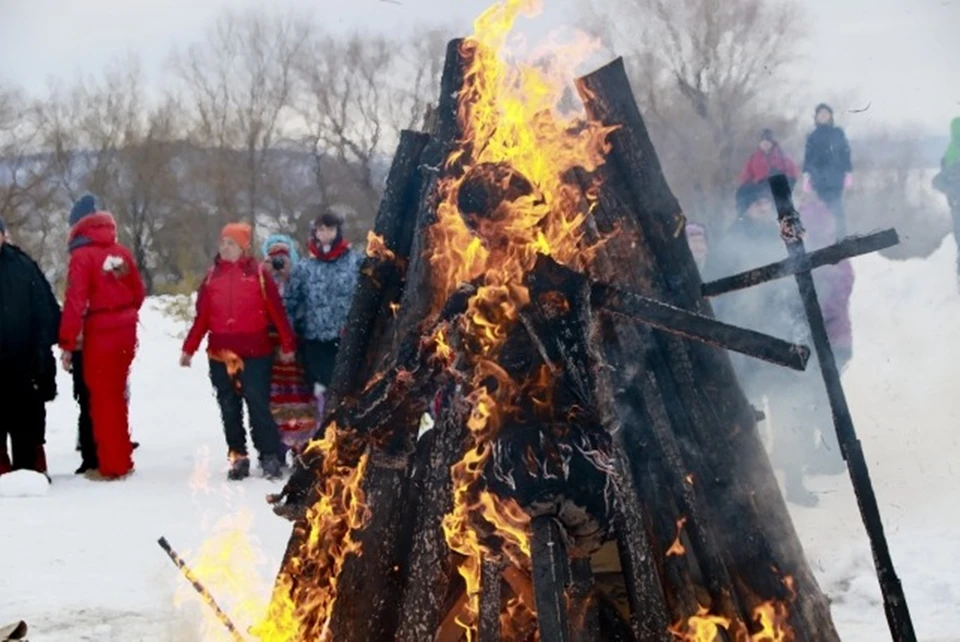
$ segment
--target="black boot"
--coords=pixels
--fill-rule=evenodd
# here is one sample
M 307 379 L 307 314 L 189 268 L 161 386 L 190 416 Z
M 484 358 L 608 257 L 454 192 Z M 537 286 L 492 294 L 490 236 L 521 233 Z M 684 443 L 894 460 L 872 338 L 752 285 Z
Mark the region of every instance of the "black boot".
M 277 455 L 268 455 L 261 458 L 260 463 L 263 475 L 267 480 L 279 480 L 283 475 L 283 465 L 280 459 Z
M 230 459 L 231 463 L 228 473 L 228 480 L 235 481 L 239 481 L 248 477 L 250 473 L 250 463 L 249 458 L 245 455 L 240 455 L 231 453 Z
M 81 475 L 85 474 L 88 470 L 95 470 L 99 468 L 98 462 L 83 461 L 79 467 L 75 471 L 74 475 Z

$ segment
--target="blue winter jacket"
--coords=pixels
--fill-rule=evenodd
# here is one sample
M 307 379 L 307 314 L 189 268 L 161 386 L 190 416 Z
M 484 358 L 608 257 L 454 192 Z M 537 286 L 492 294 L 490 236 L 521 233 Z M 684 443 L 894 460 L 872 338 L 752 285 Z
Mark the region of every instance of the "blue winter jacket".
M 300 261 L 295 267 L 284 292 L 284 304 L 298 337 L 311 341 L 331 341 L 339 339 L 346 323 L 358 278 L 361 256 L 350 248 L 332 260 L 323 260 L 311 256 Z

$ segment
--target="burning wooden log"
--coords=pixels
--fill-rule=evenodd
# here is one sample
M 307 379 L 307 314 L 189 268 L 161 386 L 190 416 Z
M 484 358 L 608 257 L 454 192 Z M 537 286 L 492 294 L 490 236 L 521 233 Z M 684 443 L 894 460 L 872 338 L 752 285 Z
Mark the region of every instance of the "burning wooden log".
M 755 427 L 755 415 L 741 391 L 725 351 L 652 330 L 641 345 L 622 345 L 619 349 L 646 354 L 646 370 L 640 377 L 656 387 L 653 395 L 643 393 L 626 368 L 614 368 L 614 388 L 634 389 L 640 417 L 647 420 L 623 425 L 628 432 L 649 424 L 665 443 L 675 442 L 683 460 L 672 462 L 673 475 L 691 476 L 693 494 L 687 497 L 687 508 L 697 508 L 702 531 L 716 542 L 699 560 L 688 554 L 691 564 L 719 559 L 733 581 L 723 591 L 740 606 L 717 604 L 718 609 L 737 608 L 726 616 L 751 623 L 753 609 L 767 599 L 789 602 L 794 640 L 837 640 L 827 601 L 808 566 Z M 666 182 L 630 88 L 621 59 L 577 81 L 590 117 L 620 128 L 610 134 L 610 161 L 600 168 L 601 184 L 596 219 L 601 232 L 621 226 L 620 238 L 611 240 L 600 250 L 607 260 L 594 266 L 617 266 L 598 276 L 631 291 L 695 312 L 711 315 L 709 305 L 701 296 L 699 275 L 683 235 L 684 217 Z M 672 531 L 654 535 L 661 551 L 677 534 Z M 657 497 L 645 493 L 648 514 L 659 513 Z M 636 443 L 648 441 L 641 432 L 628 440 Z M 608 344 L 605 354 L 615 359 L 616 348 Z M 633 466 L 640 464 L 634 449 Z M 792 577 L 793 593 L 785 580 Z M 684 615 L 674 611 L 674 619 Z

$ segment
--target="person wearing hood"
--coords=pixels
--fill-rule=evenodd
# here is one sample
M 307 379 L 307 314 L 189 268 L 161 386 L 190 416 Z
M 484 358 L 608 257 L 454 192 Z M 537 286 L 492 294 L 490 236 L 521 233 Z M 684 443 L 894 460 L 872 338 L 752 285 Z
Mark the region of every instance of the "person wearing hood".
M 0 425 L 0 475 L 16 470 L 24 469 L 46 474 L 47 469 L 44 445 L 46 416 L 45 404 L 56 397 L 56 360 L 51 349 L 55 346 L 60 318 L 60 309 L 49 282 L 35 261 L 23 250 L 11 243 L 5 221 L 0 217 L 0 406 L 4 415 Z
M 133 471 L 132 451 L 128 415 L 127 380 L 137 346 L 137 327 L 140 309 L 145 299 L 145 289 L 132 253 L 117 241 L 117 226 L 111 214 L 98 208 L 95 197 L 86 194 L 75 203 L 70 213 L 69 262 L 65 299 L 59 339 L 64 370 L 72 371 L 72 354 L 79 349 L 82 335 L 83 361 L 83 378 L 89 393 L 90 413 L 96 446 L 98 469 L 85 474 L 96 481 L 122 479 Z
M 309 256 L 296 265 L 285 292 L 285 305 L 300 342 L 301 358 L 308 380 L 314 387 L 318 402 L 322 404 L 323 394 L 331 382 L 341 336 L 344 331 L 359 273 L 360 257 L 343 237 L 343 218 L 335 212 L 323 209 L 312 223 L 309 241 Z
M 786 175 L 792 187 L 798 177 L 798 170 L 794 161 L 783 151 L 771 129 L 764 129 L 761 133 L 760 141 L 757 148 L 747 161 L 741 172 L 739 180 L 740 186 L 767 180 L 771 175 L 782 174 Z
M 756 405 L 768 398 L 774 435 L 773 463 L 785 472 L 786 500 L 799 505 L 814 506 L 819 499 L 804 486 L 804 474 L 837 474 L 844 470 L 832 423 L 828 400 L 816 367 L 812 363 L 803 374 L 738 355 L 731 355 L 739 379 L 749 399 Z M 767 182 L 742 187 L 737 193 L 738 217 L 727 232 L 708 250 L 705 260 L 710 279 L 732 275 L 761 265 L 783 260 L 786 256 L 771 191 Z M 779 279 L 714 299 L 714 309 L 719 320 L 796 343 L 809 344 L 809 331 L 796 283 L 791 279 Z M 843 367 L 852 356 L 849 304 L 854 274 L 849 260 L 814 270 L 814 278 L 830 341 L 839 366 Z M 805 228 L 808 250 L 815 250 L 832 243 L 835 235 L 834 219 L 826 205 L 811 196 L 804 201 L 799 211 Z M 696 238 L 696 231 L 688 229 L 688 237 Z
M 268 270 L 251 256 L 252 228 L 244 223 L 229 223 L 222 229 L 218 255 L 197 293 L 195 319 L 184 342 L 180 362 L 182 367 L 189 367 L 203 339 L 208 336 L 209 374 L 220 408 L 228 450 L 228 479 L 238 481 L 248 477 L 250 470 L 243 407 L 245 401 L 249 413 L 252 436 L 264 478 L 275 480 L 282 476 L 281 446 L 276 425 L 270 410 L 270 377 L 274 359 L 274 342 L 270 334 L 271 327 L 276 330 L 280 347 L 279 360 L 289 363 L 295 359 L 295 337 L 285 314 L 279 290 Z
M 946 196 L 953 220 L 955 241 L 960 250 L 960 116 L 951 122 L 950 129 L 950 141 L 941 161 L 941 171 L 933 178 L 933 187 Z M 958 258 L 958 274 L 960 274 L 960 258 Z
M 270 380 L 270 408 L 284 446 L 295 454 L 299 453 L 316 431 L 317 423 L 317 408 L 312 387 L 308 382 L 302 365 L 296 360 L 285 362 L 279 353 L 282 349 L 277 330 L 272 327 L 271 334 L 277 347 Z M 270 236 L 263 245 L 264 265 L 271 273 L 282 296 L 294 268 L 300 261 L 294 240 L 289 237 L 280 234 Z
M 815 109 L 815 128 L 807 137 L 803 169 L 804 177 L 804 192 L 809 193 L 813 192 L 833 212 L 836 222 L 837 240 L 846 235 L 845 213 L 843 207 L 843 192 L 853 186 L 853 170 L 850 147 L 844 130 L 836 125 L 832 108 L 823 102 Z

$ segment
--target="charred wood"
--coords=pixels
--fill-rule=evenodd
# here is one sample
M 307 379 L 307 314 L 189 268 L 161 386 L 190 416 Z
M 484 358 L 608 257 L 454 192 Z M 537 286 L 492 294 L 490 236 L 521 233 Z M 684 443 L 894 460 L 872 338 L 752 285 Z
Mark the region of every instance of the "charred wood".
M 808 271 L 828 265 L 832 265 L 851 258 L 899 245 L 899 238 L 895 229 L 889 229 L 864 236 L 851 236 L 834 245 L 805 254 L 802 259 L 791 258 L 703 284 L 701 289 L 703 297 L 713 297 L 748 288 L 770 281 L 795 275 L 799 272 Z
M 503 561 L 496 557 L 492 557 L 483 561 L 481 567 L 481 591 L 479 603 L 478 642 L 500 642 L 501 636 L 500 616 L 501 610 L 501 594 Z
M 570 638 L 565 588 L 569 581 L 569 567 L 567 553 L 559 523 L 551 517 L 543 516 L 532 520 L 532 556 L 534 592 L 537 606 L 537 614 L 541 639 L 559 642 L 569 642 Z
M 654 380 L 660 389 L 672 430 L 683 448 L 685 464 L 698 463 L 696 494 L 737 591 L 736 600 L 749 610 L 761 599 L 790 600 L 792 596 L 783 584 L 788 574 L 799 587 L 791 624 L 798 640 L 837 640 L 827 602 L 810 570 L 756 430 L 754 414 L 736 380 L 728 355 L 716 348 L 683 340 L 654 330 L 651 359 L 660 366 Z M 620 126 L 609 137 L 611 148 L 607 163 L 601 170 L 600 204 L 595 213 L 601 233 L 623 224 L 622 241 L 611 241 L 603 249 L 618 268 L 612 285 L 698 314 L 712 315 L 709 305 L 701 296 L 699 275 L 683 233 L 685 219 L 663 176 L 657 157 L 629 86 L 621 59 L 577 81 L 589 115 L 607 125 Z

